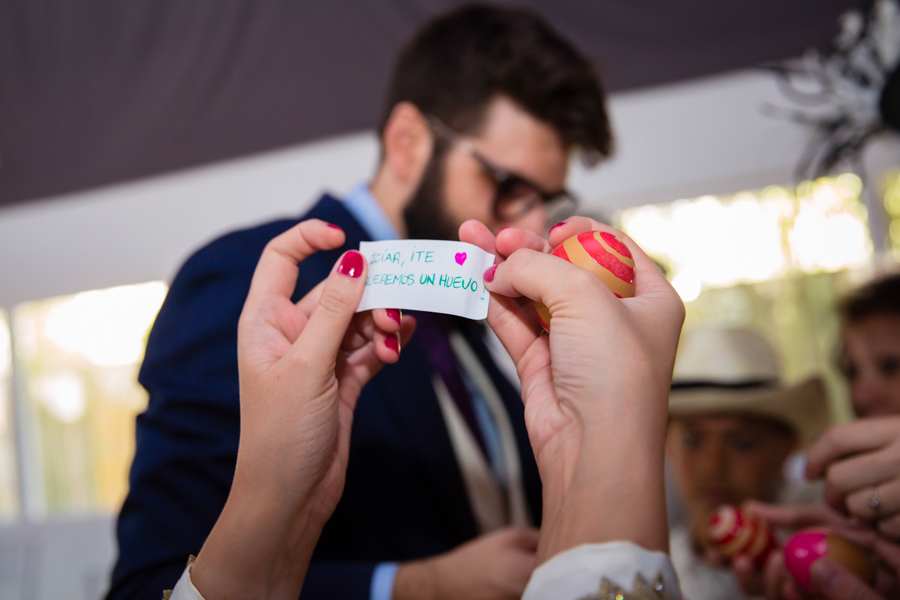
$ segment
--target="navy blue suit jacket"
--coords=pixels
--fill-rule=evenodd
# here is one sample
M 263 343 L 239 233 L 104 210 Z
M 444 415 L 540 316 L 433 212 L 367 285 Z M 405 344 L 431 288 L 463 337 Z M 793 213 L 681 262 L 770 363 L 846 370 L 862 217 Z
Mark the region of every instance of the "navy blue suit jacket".
M 119 554 L 108 599 L 160 599 L 162 590 L 173 588 L 185 566 L 188 555 L 198 553 L 224 506 L 233 478 L 239 437 L 239 395 L 236 342 L 238 321 L 257 261 L 268 241 L 305 218 L 318 218 L 342 227 L 347 234 L 345 247 L 315 254 L 301 264 L 294 300 L 299 299 L 326 276 L 341 253 L 369 239 L 359 223 L 333 198 L 324 196 L 303 219 L 277 221 L 224 236 L 194 254 L 177 274 L 151 332 L 138 381 L 149 391 L 149 405 L 136 422 L 136 452 L 130 474 L 130 489 L 117 522 Z M 380 562 L 412 560 L 444 552 L 476 536 L 476 524 L 434 391 L 425 352 L 414 335 L 397 364 L 385 367 L 363 390 L 356 409 L 345 489 L 341 501 L 321 536 L 300 597 L 306 600 L 317 598 L 367 600 L 373 568 Z M 536 524 L 542 507 L 540 481 L 524 425 L 522 404 L 516 391 L 494 366 L 473 325 L 466 334 L 499 388 L 514 427 L 522 462 L 526 494 Z

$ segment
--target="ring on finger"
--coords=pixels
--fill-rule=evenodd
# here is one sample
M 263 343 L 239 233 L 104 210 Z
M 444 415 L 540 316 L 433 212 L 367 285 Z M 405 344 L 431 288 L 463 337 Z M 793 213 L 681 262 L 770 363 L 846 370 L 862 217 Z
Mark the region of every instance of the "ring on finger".
M 871 493 L 868 499 L 868 505 L 872 510 L 876 519 L 878 517 L 879 509 L 881 505 L 881 500 L 878 493 L 878 489 L 877 486 L 873 488 Z

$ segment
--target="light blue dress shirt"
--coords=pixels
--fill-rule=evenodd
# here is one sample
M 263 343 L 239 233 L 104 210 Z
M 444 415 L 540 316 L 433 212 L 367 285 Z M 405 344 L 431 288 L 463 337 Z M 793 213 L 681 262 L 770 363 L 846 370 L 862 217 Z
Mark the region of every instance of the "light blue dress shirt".
M 343 200 L 343 205 L 359 223 L 373 241 L 400 239 L 398 233 L 370 191 L 368 184 L 362 183 L 351 190 Z M 473 401 L 473 410 L 487 448 L 492 471 L 502 485 L 506 484 L 503 465 L 502 446 L 498 429 L 485 399 L 467 373 L 463 371 L 461 375 Z M 400 563 L 379 563 L 374 570 L 370 588 L 370 600 L 392 600 L 394 582 Z
M 399 239 L 400 236 L 370 191 L 368 184 L 362 183 L 351 190 L 343 200 L 343 205 L 359 223 L 373 241 L 381 241 Z

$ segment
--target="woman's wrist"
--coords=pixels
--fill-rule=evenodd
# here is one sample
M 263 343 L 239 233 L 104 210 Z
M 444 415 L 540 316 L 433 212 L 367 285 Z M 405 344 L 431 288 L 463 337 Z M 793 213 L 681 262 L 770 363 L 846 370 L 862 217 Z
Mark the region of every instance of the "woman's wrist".
M 191 569 L 192 582 L 206 600 L 215 600 L 228 597 L 281 598 L 294 600 L 298 597 L 312 553 L 323 526 L 310 513 L 307 506 L 289 506 L 270 491 L 261 489 L 250 489 L 233 489 L 220 516 Z
M 635 477 L 607 481 L 601 485 L 576 485 L 566 496 L 555 513 L 545 512 L 540 543 L 537 553 L 537 564 L 541 564 L 561 552 L 583 544 L 619 541 L 630 541 L 648 550 L 668 552 L 668 530 L 665 502 L 664 486 L 661 471 L 658 476 L 642 477 L 643 481 L 635 481 Z
M 599 543 L 617 540 L 631 541 L 650 550 L 668 551 L 664 483 L 664 425 L 650 422 L 644 431 L 629 431 L 629 427 L 623 427 L 614 432 L 585 432 L 586 441 L 576 457 L 558 456 L 556 461 L 541 470 L 544 491 L 542 536 L 538 554 L 538 564 L 567 549 L 585 543 Z

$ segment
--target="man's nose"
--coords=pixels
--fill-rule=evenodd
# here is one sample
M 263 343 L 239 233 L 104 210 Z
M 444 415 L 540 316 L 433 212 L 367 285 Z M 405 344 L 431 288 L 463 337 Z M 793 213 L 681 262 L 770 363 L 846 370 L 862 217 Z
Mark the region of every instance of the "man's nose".
M 727 473 L 728 467 L 728 457 L 724 447 L 715 446 L 707 450 L 702 454 L 700 462 L 701 467 L 701 471 L 705 477 L 712 479 L 719 479 Z
M 547 232 L 548 227 L 554 223 L 547 224 L 547 212 L 546 208 L 543 204 L 539 204 L 514 222 L 511 226 L 532 231 L 538 235 L 543 237 Z

